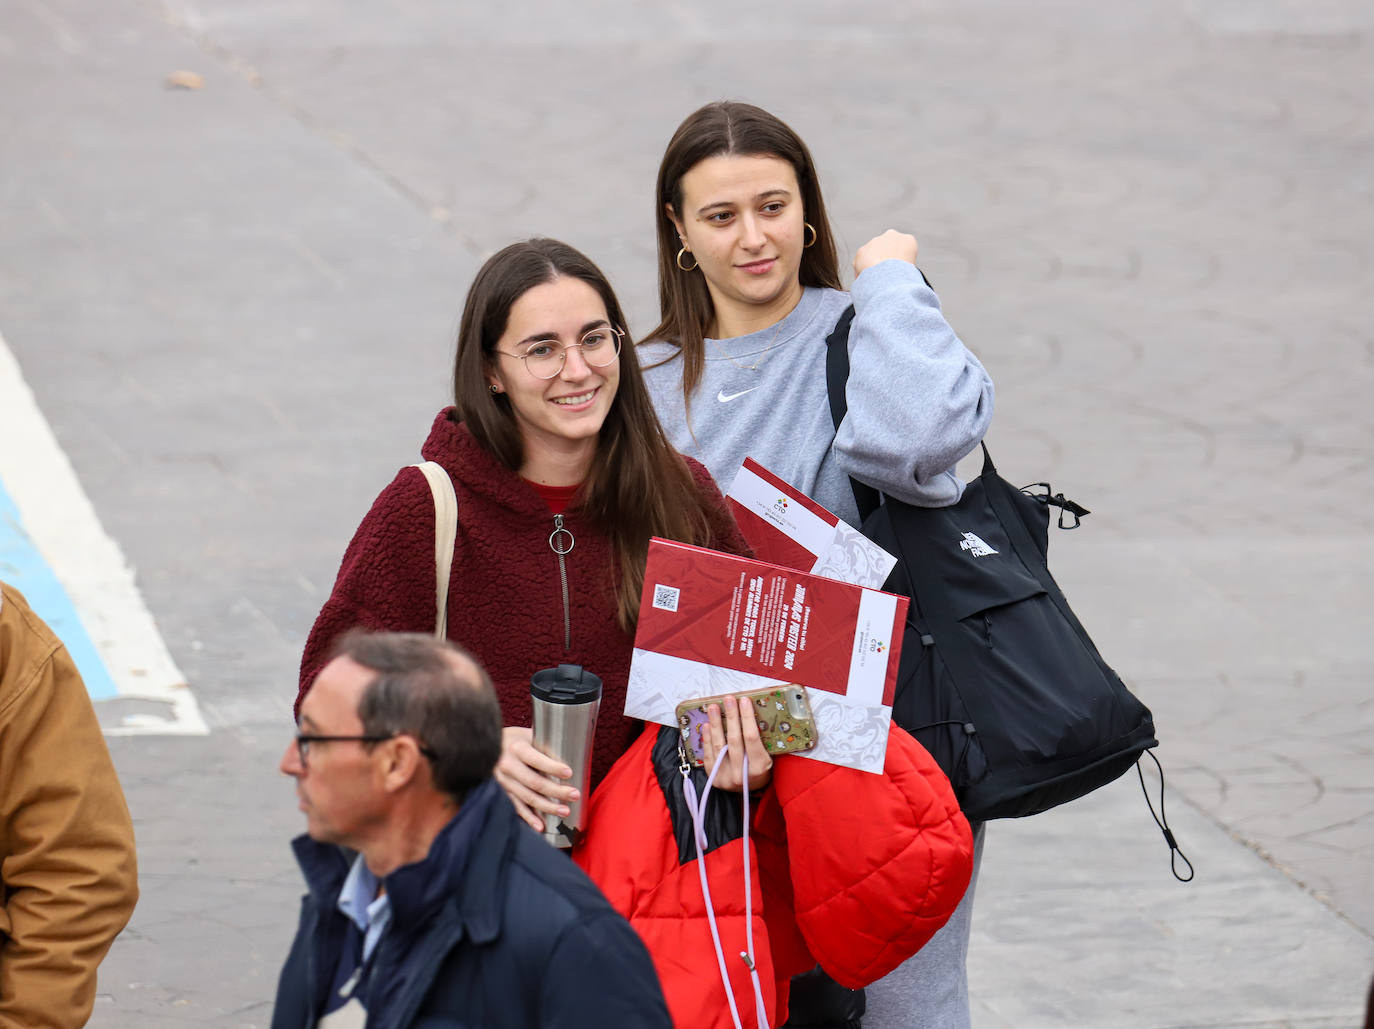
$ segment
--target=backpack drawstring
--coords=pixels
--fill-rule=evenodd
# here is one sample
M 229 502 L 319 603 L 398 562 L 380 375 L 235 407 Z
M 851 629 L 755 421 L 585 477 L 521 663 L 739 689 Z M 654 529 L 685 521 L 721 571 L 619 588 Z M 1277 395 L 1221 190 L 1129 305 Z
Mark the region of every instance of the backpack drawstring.
M 1160 777 L 1160 808 L 1159 815 L 1155 815 L 1153 805 L 1144 779 L 1140 758 L 1136 763 L 1136 768 L 1143 792 L 1152 817 L 1160 829 L 1171 852 L 1171 871 L 1177 880 L 1184 883 L 1191 882 L 1195 873 L 1191 862 L 1181 850 L 1173 833 L 1168 825 L 1164 804 L 1164 774 L 1160 763 L 1151 749 L 1144 753 L 1153 759 Z M 1188 873 L 1186 877 L 1179 873 L 1177 862 L 1180 858 L 1186 866 Z
M 707 844 L 703 823 L 707 801 L 714 781 L 728 750 L 728 744 L 722 748 L 706 781 L 699 802 L 684 753 L 680 766 L 685 800 L 693 820 L 699 875 L 708 919 L 721 977 L 735 1029 L 743 1029 L 729 977 L 706 874 L 704 859 Z M 749 851 L 750 803 L 748 785 L 748 753 L 742 750 L 743 846 L 745 905 L 746 950 L 739 954 L 749 970 L 755 997 L 757 1027 L 767 1029 L 768 1021 L 755 959 L 752 926 L 752 893 Z

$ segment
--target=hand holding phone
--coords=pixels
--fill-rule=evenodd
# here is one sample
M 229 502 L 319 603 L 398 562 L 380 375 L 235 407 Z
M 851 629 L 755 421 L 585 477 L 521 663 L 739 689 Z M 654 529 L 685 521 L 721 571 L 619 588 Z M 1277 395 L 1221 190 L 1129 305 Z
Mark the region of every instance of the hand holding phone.
M 737 697 L 719 696 L 687 701 L 677 706 L 676 713 L 684 756 L 698 766 L 712 766 L 722 744 L 728 741 L 732 744 L 731 752 L 715 781 L 718 787 L 738 788 L 741 766 L 735 741 L 740 739 L 750 755 L 750 789 L 758 789 L 756 770 L 767 768 L 771 775 L 772 756 L 812 749 L 817 743 L 816 730 L 805 688 L 794 684 L 744 692 Z

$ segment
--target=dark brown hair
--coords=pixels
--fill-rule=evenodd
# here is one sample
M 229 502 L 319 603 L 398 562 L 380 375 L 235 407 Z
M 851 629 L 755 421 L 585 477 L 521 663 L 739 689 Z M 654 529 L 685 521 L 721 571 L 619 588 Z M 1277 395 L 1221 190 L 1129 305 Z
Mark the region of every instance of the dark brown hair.
M 703 500 L 685 460 L 668 443 L 655 413 L 633 351 L 621 352 L 618 388 L 600 432 L 590 470 L 576 499 L 580 508 L 611 541 L 618 565 L 614 588 L 620 625 L 629 633 L 637 618 L 649 537 L 657 536 L 698 545 L 708 543 L 709 528 Z M 488 372 L 513 305 L 527 290 L 565 276 L 583 281 L 598 293 L 614 326 L 626 330 L 626 319 L 606 277 L 589 258 L 567 244 L 545 237 L 513 243 L 490 258 L 477 273 L 467 298 L 458 333 L 454 369 L 454 398 L 458 416 L 477 440 L 513 471 L 523 466 L 524 446 L 507 396 L 490 394 Z
M 815 228 L 816 242 L 803 250 L 799 273 L 800 285 L 841 289 L 836 249 L 812 156 L 801 138 L 779 118 L 751 104 L 722 101 L 706 105 L 687 117 L 672 136 L 660 164 L 655 195 L 661 323 L 642 342 L 662 340 L 676 345 L 683 362 L 682 379 L 684 396 L 689 398 L 703 374 L 705 332 L 716 313 L 703 275 L 696 271 L 683 272 L 675 261 L 681 244 L 665 204 L 682 217 L 682 178 L 703 159 L 725 155 L 776 157 L 789 163 L 796 174 L 806 220 Z

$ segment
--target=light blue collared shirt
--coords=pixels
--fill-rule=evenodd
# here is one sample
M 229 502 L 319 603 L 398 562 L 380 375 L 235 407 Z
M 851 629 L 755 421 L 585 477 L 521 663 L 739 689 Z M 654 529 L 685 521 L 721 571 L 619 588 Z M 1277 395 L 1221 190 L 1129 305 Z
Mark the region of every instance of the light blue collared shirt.
M 388 894 L 379 893 L 379 880 L 368 869 L 360 853 L 355 859 L 341 889 L 337 903 L 338 908 L 353 922 L 364 935 L 362 961 L 367 961 L 390 921 L 391 912 Z

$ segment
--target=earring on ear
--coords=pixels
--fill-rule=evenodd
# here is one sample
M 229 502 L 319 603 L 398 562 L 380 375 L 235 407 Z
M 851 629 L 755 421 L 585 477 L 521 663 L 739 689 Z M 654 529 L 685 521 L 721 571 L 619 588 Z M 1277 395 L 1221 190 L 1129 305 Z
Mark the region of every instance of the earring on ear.
M 689 272 L 696 269 L 698 265 L 694 256 L 688 251 L 684 245 L 678 252 L 676 258 L 676 262 L 679 269 L 685 272 Z M 692 258 L 692 263 L 690 267 L 683 263 L 684 254 Z
M 809 222 L 804 222 L 804 230 L 805 230 L 810 230 L 811 236 L 810 241 L 805 241 L 805 231 L 804 232 L 804 248 L 808 248 L 816 243 L 818 236 L 817 230 Z
M 501 391 L 497 383 L 492 383 L 489 387 L 490 394 L 494 397 L 498 395 Z

